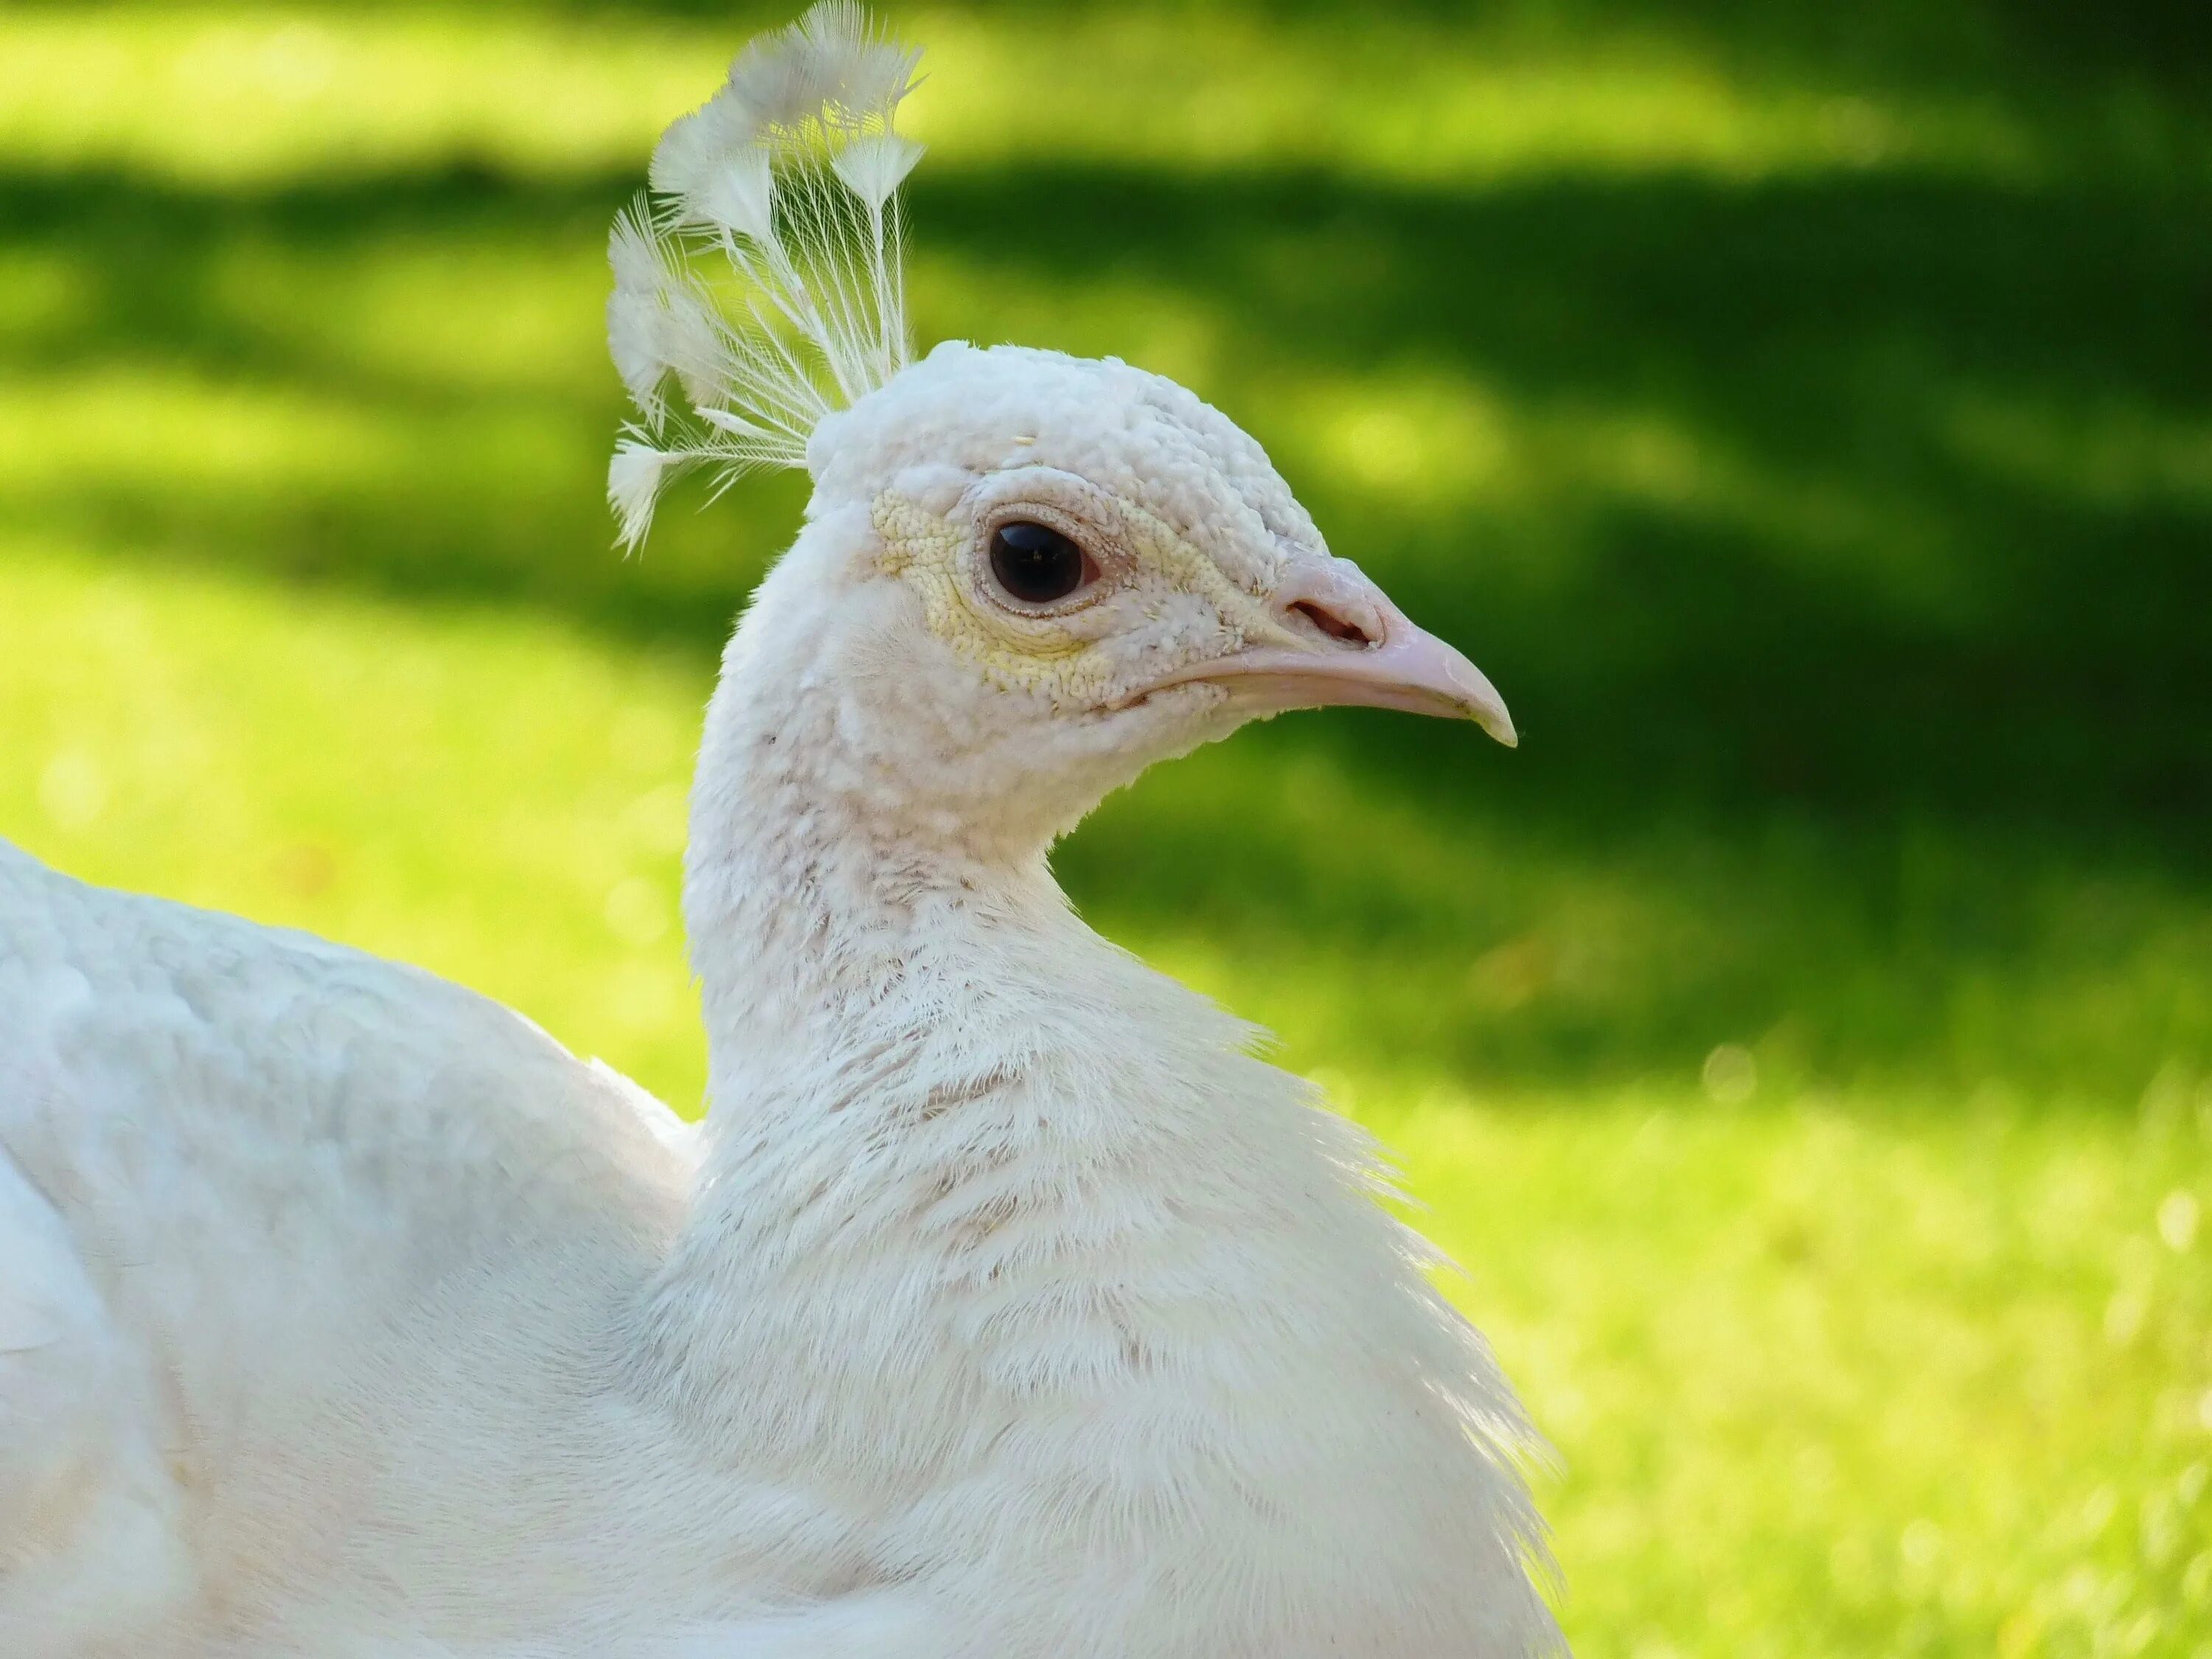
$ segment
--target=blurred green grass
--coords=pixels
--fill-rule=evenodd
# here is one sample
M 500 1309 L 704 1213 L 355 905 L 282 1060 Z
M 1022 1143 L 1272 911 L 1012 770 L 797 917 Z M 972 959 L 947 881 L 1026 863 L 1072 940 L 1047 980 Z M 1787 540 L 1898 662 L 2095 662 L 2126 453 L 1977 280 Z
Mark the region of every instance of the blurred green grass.
M 1435 1231 L 1475 1268 L 1468 1295 L 1566 1460 L 1548 1492 L 1584 1654 L 2212 1653 L 2212 1276 L 2197 1218 L 2212 1188 L 2212 27 L 2191 6 L 1615 0 L 1364 9 L 1227 0 L 1147 7 L 994 5 L 900 17 L 932 50 L 913 205 L 920 332 L 1117 353 L 1185 380 L 1260 435 L 1342 551 L 1493 671 L 1528 737 L 1511 757 L 1432 724 L 1346 714 L 1274 722 L 1117 796 L 1059 858 L 1077 900 L 1102 928 L 1261 1019 L 1401 1147 Z M 0 30 L 0 830 L 80 873 L 306 927 L 454 974 L 690 1105 L 702 1066 L 673 911 L 687 757 L 720 635 L 798 514 L 799 481 L 760 480 L 702 514 L 670 512 L 641 562 L 614 558 L 599 484 L 621 401 L 601 346 L 602 236 L 663 121 L 703 96 L 757 5 L 356 4 L 12 6 Z

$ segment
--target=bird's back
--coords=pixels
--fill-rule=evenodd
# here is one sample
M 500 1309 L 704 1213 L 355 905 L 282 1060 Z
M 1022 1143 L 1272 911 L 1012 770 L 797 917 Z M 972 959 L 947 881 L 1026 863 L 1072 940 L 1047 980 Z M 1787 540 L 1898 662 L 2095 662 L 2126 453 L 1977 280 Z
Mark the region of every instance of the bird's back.
M 0 852 L 0 1144 L 96 1252 L 132 1273 L 176 1269 L 159 1303 L 179 1317 L 219 1317 L 202 1299 L 341 1282 L 357 1307 L 364 1279 L 441 1271 L 530 1237 L 625 1230 L 682 1184 L 682 1129 L 671 1113 L 612 1072 L 579 1060 L 520 1015 L 433 975 L 312 938 L 168 902 L 86 886 L 11 848 Z M 325 1253 L 347 1269 L 326 1280 L 313 1269 Z
M 516 1370 L 497 1345 L 563 1342 L 653 1269 L 677 1221 L 689 1172 L 683 1132 L 667 1110 L 605 1068 L 581 1063 L 519 1015 L 434 976 L 290 932 L 74 882 L 0 842 L 0 1486 L 48 1496 L 0 1506 L 0 1555 L 49 1548 L 65 1562 L 94 1489 L 126 1480 L 141 1531 L 189 1533 L 198 1552 L 284 1548 L 313 1533 L 317 1504 L 357 1502 L 381 1447 L 426 1440 L 422 1414 L 441 1409 L 422 1388 L 361 1389 L 366 1371 L 465 1392 Z M 76 1439 L 131 1469 L 76 1468 L 65 1450 Z M 368 1401 L 410 1421 L 362 1421 Z M 89 1553 L 121 1559 L 112 1538 Z

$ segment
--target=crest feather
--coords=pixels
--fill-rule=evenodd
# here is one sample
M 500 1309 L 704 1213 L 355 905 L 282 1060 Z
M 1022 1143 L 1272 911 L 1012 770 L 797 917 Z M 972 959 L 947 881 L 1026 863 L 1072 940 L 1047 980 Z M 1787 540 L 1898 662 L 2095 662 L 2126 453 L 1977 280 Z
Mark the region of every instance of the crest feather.
M 611 461 L 608 489 L 626 548 L 643 540 L 661 484 L 692 465 L 714 467 L 725 485 L 755 465 L 804 466 L 806 440 L 821 417 L 884 384 L 909 361 L 897 191 L 924 149 L 893 129 L 897 106 L 913 88 L 919 52 L 883 36 L 854 0 L 821 0 L 794 25 L 748 44 L 713 99 L 667 129 L 652 159 L 648 191 L 617 217 L 609 247 L 616 287 L 609 303 L 609 347 L 637 410 Z M 673 378 L 690 409 L 672 408 L 667 384 Z

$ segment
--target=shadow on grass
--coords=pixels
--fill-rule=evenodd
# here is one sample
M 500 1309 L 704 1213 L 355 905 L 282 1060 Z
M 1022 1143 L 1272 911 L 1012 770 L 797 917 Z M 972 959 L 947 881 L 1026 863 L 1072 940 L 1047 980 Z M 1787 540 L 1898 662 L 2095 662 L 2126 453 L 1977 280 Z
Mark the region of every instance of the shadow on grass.
M 1470 1078 L 1561 1083 L 1693 1071 L 1717 1036 L 1800 1028 L 1808 1069 L 1923 1076 L 1950 1088 L 2002 1070 L 2128 1097 L 2162 1057 L 2212 1057 L 2188 943 L 2212 898 L 2212 348 L 2200 325 L 2212 281 L 2212 215 L 2157 189 L 2016 188 L 1882 173 L 1735 185 L 1684 177 L 1543 179 L 1470 193 L 1283 175 L 1183 176 L 1056 167 L 922 176 L 914 199 L 933 332 L 1114 351 L 1119 291 L 1188 314 L 1205 342 L 1205 391 L 1270 444 L 1342 551 L 1494 671 L 1529 738 L 1510 763 L 1471 764 L 1467 734 L 1426 723 L 1351 716 L 1273 726 L 1110 809 L 1061 856 L 1073 890 L 1105 920 L 1162 938 L 1197 927 L 1255 961 L 1279 947 L 1407 979 L 1408 991 L 1336 1016 L 1287 1004 L 1254 1011 L 1315 1037 L 1304 1053 L 1376 1044 Z M 10 374 L 48 385 L 149 366 L 251 396 L 324 398 L 374 416 L 395 447 L 374 466 L 193 486 L 105 463 L 46 489 L 0 486 L 0 525 L 424 603 L 520 605 L 708 659 L 750 583 L 796 523 L 804 481 L 763 478 L 708 515 L 671 512 L 641 563 L 614 558 L 599 481 L 621 399 L 597 352 L 601 236 L 629 177 L 526 181 L 464 169 L 228 196 L 78 173 L 0 183 L 0 254 L 63 270 L 70 302 L 0 345 Z M 399 246 L 489 249 L 463 278 L 559 270 L 569 368 L 488 383 L 274 315 L 283 284 L 309 290 Z M 1389 403 L 1403 380 L 1490 413 L 1504 447 L 1486 486 L 1452 495 L 1364 476 L 1333 448 L 1314 406 L 1344 387 Z M 1312 769 L 1343 807 L 1296 830 L 1255 824 L 1226 866 L 1218 851 L 1267 787 Z M 1543 873 L 1570 866 L 1714 924 L 1695 937 L 1590 906 Z M 1549 919 L 1581 902 L 1588 934 L 1629 940 L 1609 989 L 1582 994 Z M 1441 840 L 1385 859 L 1373 803 L 1405 803 Z M 2076 1030 L 2048 1015 L 2101 981 L 2129 1012 Z
M 1220 332 L 1217 398 L 1290 455 L 1301 434 L 1268 405 L 1281 369 L 1347 379 L 1402 366 L 1471 382 L 1512 407 L 1635 414 L 1740 479 L 1715 495 L 1569 475 L 1516 506 L 1428 506 L 1320 469 L 1302 482 L 1340 550 L 1385 574 L 1413 608 L 1480 647 L 1537 738 L 1516 764 L 1516 787 L 1577 818 L 1635 803 L 1772 804 L 1857 815 L 1910 808 L 2127 830 L 2196 866 L 2211 794 L 2212 672 L 2200 619 L 2212 611 L 2212 351 L 2192 321 L 2212 281 L 2212 222 L 2157 195 L 2011 191 L 1881 176 L 1731 188 L 1686 179 L 1529 185 L 1474 196 L 1351 185 L 1321 177 L 1198 179 L 1051 169 L 930 180 L 915 201 L 927 246 L 975 275 L 960 297 L 985 313 L 940 321 L 987 339 L 994 290 L 1079 296 L 1097 281 L 1154 283 L 1199 304 Z M 746 508 L 681 523 L 641 566 L 609 556 L 598 460 L 620 410 L 610 379 L 594 392 L 514 394 L 545 453 L 522 479 L 468 467 L 346 487 L 192 495 L 114 480 L 16 511 L 92 532 L 300 577 L 556 609 L 597 626 L 711 647 L 794 514 L 799 480 L 765 481 Z M 15 369 L 69 372 L 94 359 L 181 363 L 222 380 L 329 390 L 410 421 L 467 423 L 487 396 L 268 336 L 236 305 L 210 302 L 205 275 L 240 245 L 328 256 L 405 234 L 496 236 L 520 257 L 589 261 L 627 179 L 531 185 L 466 172 L 229 198 L 75 175 L 0 186 L 7 246 L 66 254 L 78 292 L 69 326 L 12 347 Z M 1344 754 L 1439 792 L 1437 734 L 1362 726 Z M 1791 517 L 1794 495 L 1824 491 L 1846 505 L 1841 525 Z M 2179 452 L 2180 477 L 2142 476 L 2141 444 Z M 1960 441 L 1960 409 L 1999 428 L 1994 448 Z M 1726 489 L 1767 500 L 1739 514 Z

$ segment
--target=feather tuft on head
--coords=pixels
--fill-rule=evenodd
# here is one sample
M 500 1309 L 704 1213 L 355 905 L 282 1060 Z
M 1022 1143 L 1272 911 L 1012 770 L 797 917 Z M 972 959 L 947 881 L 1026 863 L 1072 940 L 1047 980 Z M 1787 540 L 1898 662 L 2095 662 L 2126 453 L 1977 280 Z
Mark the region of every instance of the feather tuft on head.
M 610 349 L 640 417 L 626 428 L 610 466 L 609 493 L 626 549 L 642 542 L 662 483 L 691 465 L 711 466 L 724 485 L 756 466 L 804 466 L 807 439 L 822 416 L 883 385 L 909 360 L 896 190 L 922 155 L 922 147 L 893 130 L 897 106 L 913 88 L 919 52 L 882 36 L 854 0 L 821 0 L 795 25 L 750 43 L 734 61 L 726 83 L 704 106 L 672 125 L 653 155 L 647 192 L 617 218 L 611 239 Z M 689 409 L 672 407 L 667 386 L 673 378 Z M 729 274 L 706 275 L 718 255 Z

